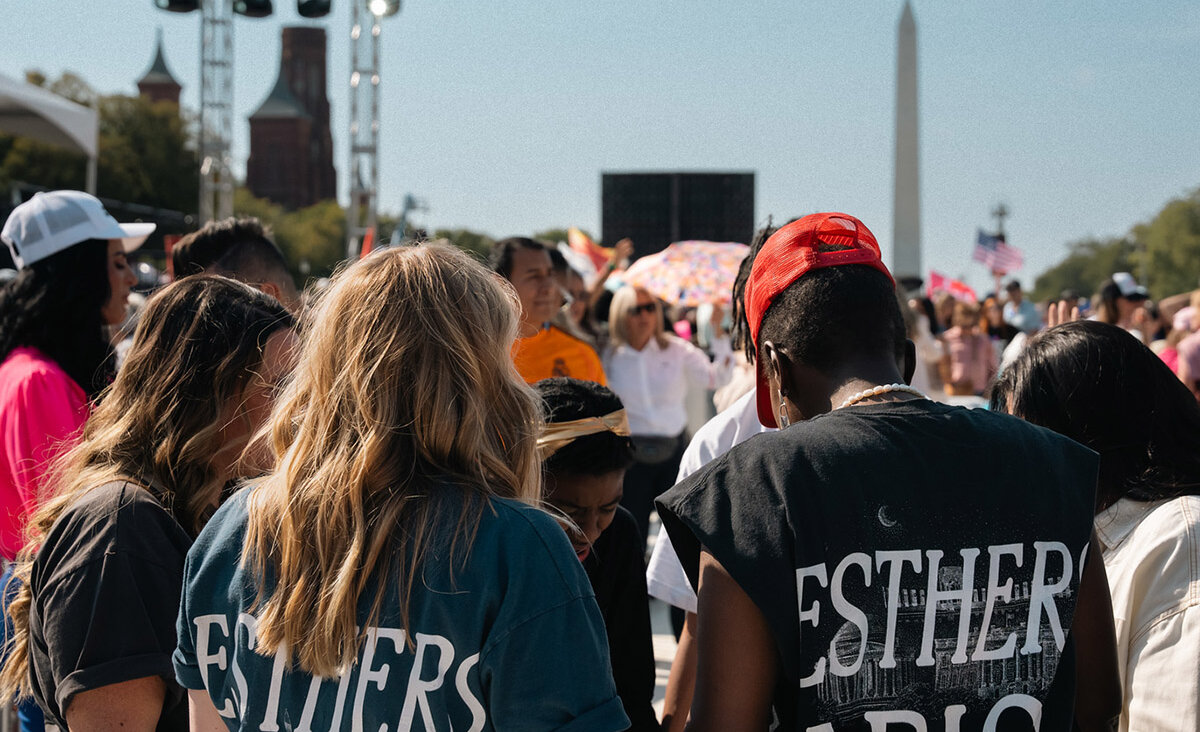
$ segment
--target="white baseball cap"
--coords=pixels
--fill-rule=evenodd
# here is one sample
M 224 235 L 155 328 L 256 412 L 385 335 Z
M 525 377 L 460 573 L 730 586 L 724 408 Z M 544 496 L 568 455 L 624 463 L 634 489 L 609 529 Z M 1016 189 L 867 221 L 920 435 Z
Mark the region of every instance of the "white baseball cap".
M 78 191 L 63 190 L 50 192 L 40 192 L 13 210 L 0 233 L 0 237 L 8 247 L 17 268 L 23 268 L 88 239 L 121 239 L 126 253 L 136 250 L 156 228 L 155 223 L 138 223 L 120 224 L 106 211 L 97 197 Z
M 1117 285 L 1122 296 L 1128 299 L 1148 299 L 1149 295 L 1148 290 L 1143 286 L 1139 285 L 1131 274 L 1127 272 L 1117 272 L 1112 275 L 1112 281 Z

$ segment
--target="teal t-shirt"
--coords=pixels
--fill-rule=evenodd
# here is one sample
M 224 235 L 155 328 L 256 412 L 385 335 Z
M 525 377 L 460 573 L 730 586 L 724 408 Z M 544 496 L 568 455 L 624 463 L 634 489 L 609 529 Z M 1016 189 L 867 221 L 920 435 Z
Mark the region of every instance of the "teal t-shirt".
M 604 626 L 590 584 L 562 529 L 545 513 L 513 501 L 493 498 L 484 508 L 465 567 L 460 549 L 451 566 L 448 555 L 449 537 L 435 537 L 411 596 L 408 628 L 387 598 L 400 596 L 396 577 L 387 582 L 382 610 L 360 647 L 356 664 L 340 678 L 319 678 L 289 667 L 281 655 L 267 656 L 254 652 L 256 619 L 249 613 L 257 589 L 251 572 L 240 567 L 250 488 L 227 500 L 200 535 L 187 557 L 174 663 L 178 683 L 189 689 L 206 689 L 230 729 L 274 731 L 403 730 L 624 730 L 629 724 L 612 679 Z M 440 490 L 451 527 L 463 499 L 460 489 L 448 486 Z M 360 598 L 359 617 L 366 621 L 374 587 Z

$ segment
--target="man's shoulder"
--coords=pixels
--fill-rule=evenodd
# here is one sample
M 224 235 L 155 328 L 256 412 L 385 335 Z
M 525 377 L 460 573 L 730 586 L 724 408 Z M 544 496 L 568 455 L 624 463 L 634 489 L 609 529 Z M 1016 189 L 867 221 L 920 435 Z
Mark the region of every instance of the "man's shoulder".
M 595 355 L 595 350 L 590 344 L 557 325 L 551 324 L 545 331 L 547 340 L 553 341 L 565 347 L 584 349 Z
M 940 403 L 932 400 L 914 400 L 890 405 L 864 405 L 840 410 L 794 425 L 788 429 L 735 449 L 729 454 L 762 454 L 790 460 L 802 452 L 809 461 L 853 459 L 858 456 L 868 459 L 882 448 L 893 449 L 902 455 L 912 453 L 917 446 L 926 445 L 911 457 L 922 462 L 934 455 L 953 463 L 960 457 L 981 466 L 991 458 L 1008 462 L 1019 455 L 1032 459 L 1060 457 L 1067 462 L 1094 460 L 1095 452 L 1053 431 L 1007 414 Z
M 679 479 L 681 480 L 711 461 L 721 456 L 734 447 L 754 436 L 772 430 L 761 425 L 757 418 L 756 391 L 751 389 L 726 409 L 712 418 L 697 430 L 687 447 L 682 459 Z

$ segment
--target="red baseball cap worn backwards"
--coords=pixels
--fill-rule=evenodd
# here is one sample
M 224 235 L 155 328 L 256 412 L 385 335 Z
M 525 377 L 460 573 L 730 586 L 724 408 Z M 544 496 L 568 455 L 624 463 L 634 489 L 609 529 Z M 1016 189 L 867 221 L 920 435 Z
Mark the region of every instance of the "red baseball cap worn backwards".
M 851 264 L 865 264 L 882 272 L 894 283 L 892 276 L 882 261 L 880 248 L 872 232 L 856 217 L 841 213 L 829 212 L 808 215 L 782 227 L 766 241 L 756 256 L 745 290 L 745 309 L 752 341 L 757 350 L 759 346 L 759 332 L 763 318 L 776 297 L 807 272 L 826 267 Z M 760 422 L 766 427 L 778 427 L 763 360 L 759 357 L 756 361 L 757 410 Z

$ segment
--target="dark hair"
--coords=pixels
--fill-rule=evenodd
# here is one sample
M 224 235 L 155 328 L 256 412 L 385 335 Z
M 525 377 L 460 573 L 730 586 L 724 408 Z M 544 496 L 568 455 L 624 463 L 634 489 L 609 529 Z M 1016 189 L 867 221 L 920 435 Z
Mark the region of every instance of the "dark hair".
M 26 688 L 30 654 L 29 613 L 31 601 L 30 578 L 38 546 L 61 515 L 92 490 L 111 481 L 131 479 L 143 486 L 191 536 L 198 534 L 218 500 L 221 476 L 212 460 L 224 442 L 222 431 L 230 416 L 227 409 L 236 402 L 253 369 L 261 363 L 262 350 L 270 334 L 291 323 L 291 316 L 272 298 L 244 284 L 221 277 L 191 277 L 165 287 L 150 298 L 127 359 L 109 391 L 89 417 L 79 440 L 64 456 L 51 475 L 53 493 L 31 516 L 15 573 L 20 587 L 7 611 L 17 631 L 8 638 L 10 654 L 3 668 L 3 684 L 7 689 Z
M 1121 298 L 1122 294 L 1118 285 L 1114 282 L 1108 281 L 1102 287 L 1099 294 L 1100 302 L 1097 308 L 1097 317 L 1100 321 L 1111 324 L 1117 324 L 1119 317 L 1119 311 L 1117 305 L 1117 300 Z
M 212 481 L 211 459 L 224 410 L 260 363 L 268 337 L 295 324 L 292 315 L 274 298 L 241 282 L 221 276 L 201 275 L 185 278 L 164 288 L 149 299 L 125 363 L 104 408 L 118 413 L 97 412 L 95 430 L 89 429 L 88 436 L 116 420 L 125 420 L 122 442 L 105 446 L 104 458 L 151 481 L 151 492 L 158 486 L 171 488 L 173 496 L 158 496 L 184 527 L 197 532 L 205 519 L 193 498 Z M 145 409 L 146 396 L 159 390 L 157 382 L 171 385 L 156 397 L 154 409 Z M 122 412 L 148 412 L 135 416 Z
M 260 221 L 255 218 L 229 218 L 219 221 L 210 221 L 197 231 L 187 235 L 176 244 L 172 251 L 172 262 L 176 279 L 201 273 L 220 274 L 253 284 L 265 282 L 294 284 L 284 256 L 275 243 L 269 239 Z
M 779 228 L 773 226 L 770 217 L 765 226 L 757 231 L 750 245 L 747 255 L 742 262 L 732 288 L 731 337 L 731 346 L 744 352 L 748 363 L 754 364 L 756 359 L 755 348 L 749 333 L 749 327 L 745 311 L 744 295 L 746 283 L 750 275 L 755 258 L 767 240 Z
M 21 269 L 16 277 L 0 287 L 0 360 L 6 358 L 15 347 L 26 346 L 36 348 L 60 366 L 85 392 L 90 400 L 94 400 L 115 375 L 112 347 L 105 335 L 102 310 L 112 294 L 108 276 L 108 240 L 93 239 L 81 242 Z
M 566 275 L 571 269 L 565 256 L 557 248 L 545 247 L 550 259 L 552 272 L 561 275 Z
M 627 469 L 634 461 L 634 453 L 631 438 L 604 431 L 578 438 L 558 450 L 543 463 L 546 473 L 564 475 L 603 475 L 614 471 Z M 623 408 L 622 402 L 611 390 L 594 382 L 562 377 L 556 377 L 537 382 L 534 386 L 542 398 L 543 415 L 547 424 L 572 421 L 589 417 L 600 417 Z
M 906 333 L 894 285 L 884 273 L 864 264 L 825 267 L 807 272 L 776 297 L 764 316 L 759 332 L 759 347 L 769 339 L 784 348 L 792 358 L 827 373 L 856 358 L 901 357 L 905 350 Z
M 524 237 L 509 237 L 495 243 L 489 256 L 488 265 L 493 271 L 507 279 L 511 278 L 513 253 L 516 249 L 523 249 L 539 251 L 549 251 L 548 247 L 538 241 Z
M 932 299 L 926 295 L 918 299 L 920 310 L 925 316 L 930 329 L 931 335 L 936 335 L 942 330 L 938 321 L 934 304 Z
M 1100 453 L 1100 488 L 1097 507 L 1104 508 L 1124 497 L 1144 501 L 1200 493 L 1200 405 L 1164 362 L 1124 329 L 1097 321 L 1079 321 L 1051 328 L 1031 339 L 1022 354 L 1005 370 L 993 388 L 990 400 L 992 410 L 1005 411 L 1064 435 Z

